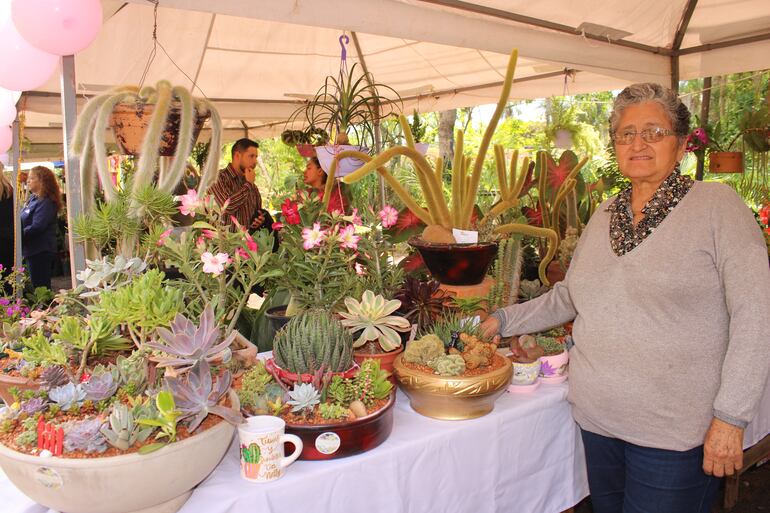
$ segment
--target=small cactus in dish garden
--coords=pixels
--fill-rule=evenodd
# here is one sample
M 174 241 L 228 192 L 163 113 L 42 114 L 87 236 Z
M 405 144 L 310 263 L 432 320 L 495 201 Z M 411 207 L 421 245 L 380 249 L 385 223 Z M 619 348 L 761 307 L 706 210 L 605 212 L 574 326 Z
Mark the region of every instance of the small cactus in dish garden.
M 442 355 L 430 361 L 429 366 L 435 370 L 436 374 L 443 376 L 457 376 L 462 374 L 466 369 L 466 363 L 462 356 L 457 354 L 452 354 L 450 355 Z
M 142 428 L 140 425 L 136 424 L 132 410 L 127 405 L 120 403 L 116 403 L 109 417 L 109 426 L 105 426 L 101 427 L 100 431 L 108 443 L 120 450 L 125 451 L 131 447 L 137 442 L 142 442 L 148 438 L 153 429 L 149 427 Z
M 407 346 L 403 354 L 403 361 L 423 365 L 427 365 L 432 360 L 445 354 L 445 348 L 444 343 L 437 335 L 429 334 L 411 342 Z
M 66 423 L 62 426 L 64 430 L 64 447 L 67 452 L 80 451 L 88 453 L 92 453 L 96 452 L 101 453 L 106 450 L 106 440 L 100 431 L 103 423 L 101 419 L 94 418 L 80 421 L 74 421 Z

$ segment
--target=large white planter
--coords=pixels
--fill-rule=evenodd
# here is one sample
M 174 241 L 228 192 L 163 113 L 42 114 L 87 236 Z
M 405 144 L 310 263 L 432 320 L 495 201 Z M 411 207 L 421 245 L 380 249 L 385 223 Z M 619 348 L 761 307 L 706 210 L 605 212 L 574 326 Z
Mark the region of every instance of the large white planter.
M 42 458 L 21 453 L 0 445 L 0 466 L 15 486 L 35 502 L 57 511 L 71 513 L 175 513 L 186 501 L 194 488 L 217 466 L 229 447 L 235 428 L 227 422 L 223 421 L 210 429 L 147 455 L 131 454 L 109 457 L 88 459 Z

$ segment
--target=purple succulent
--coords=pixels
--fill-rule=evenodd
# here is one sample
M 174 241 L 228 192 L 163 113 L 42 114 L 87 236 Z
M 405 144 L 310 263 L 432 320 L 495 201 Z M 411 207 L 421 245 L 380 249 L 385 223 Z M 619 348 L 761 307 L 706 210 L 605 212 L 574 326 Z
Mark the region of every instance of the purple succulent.
M 64 368 L 60 366 L 52 366 L 45 369 L 41 375 L 40 379 L 42 387 L 48 389 L 54 388 L 69 383 L 70 380 Z
M 105 372 L 100 375 L 91 377 L 88 382 L 83 384 L 83 388 L 86 393 L 86 399 L 96 402 L 107 399 L 113 396 L 116 392 L 118 383 L 113 378 L 112 374 L 109 372 Z
M 181 371 L 189 370 L 198 362 L 204 360 L 209 362 L 219 359 L 225 361 L 229 360 L 231 353 L 229 347 L 235 337 L 235 331 L 223 341 L 217 344 L 220 337 L 220 330 L 217 325 L 212 307 L 208 305 L 201 314 L 199 326 L 179 313 L 170 326 L 171 330 L 160 328 L 156 331 L 160 337 L 160 341 L 147 343 L 148 347 L 165 353 L 171 357 L 161 359 L 157 367 L 171 367 Z
M 96 418 L 79 421 L 68 422 L 62 425 L 64 432 L 64 449 L 67 451 L 82 451 L 88 453 L 96 452 L 100 453 L 105 451 L 107 447 L 105 438 L 100 431 L 104 421 Z
M 30 416 L 39 411 L 45 409 L 48 403 L 44 398 L 39 397 L 35 397 L 31 399 L 22 403 L 20 409 L 25 413 Z
M 206 360 L 202 359 L 187 373 L 181 378 L 165 378 L 166 388 L 171 391 L 174 397 L 176 408 L 181 414 L 180 419 L 187 419 L 187 425 L 190 432 L 194 431 L 206 417 L 210 413 L 221 417 L 232 424 L 236 425 L 244 422 L 241 414 L 236 410 L 217 404 L 228 391 L 230 387 L 231 379 L 230 371 L 227 371 L 213 384 L 209 365 Z

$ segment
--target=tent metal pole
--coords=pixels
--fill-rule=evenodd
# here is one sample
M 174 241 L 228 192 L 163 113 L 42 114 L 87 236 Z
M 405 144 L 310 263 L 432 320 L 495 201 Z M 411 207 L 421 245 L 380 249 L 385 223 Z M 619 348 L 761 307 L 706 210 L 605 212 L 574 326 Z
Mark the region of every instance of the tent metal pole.
M 13 172 L 14 194 L 13 202 L 14 210 L 14 266 L 19 268 L 22 264 L 22 232 L 20 215 L 22 206 L 20 203 L 21 186 L 18 181 L 18 177 L 20 173 L 20 126 L 17 112 L 17 116 L 12 125 L 12 159 L 14 171 Z M 19 289 L 18 294 L 20 295 L 22 291 Z
M 671 68 L 671 88 L 674 92 L 674 93 L 678 94 L 679 90 L 679 60 L 678 56 L 670 56 Z
M 67 234 L 69 247 L 71 282 L 74 289 L 77 285 L 77 272 L 85 269 L 85 248 L 83 243 L 76 242 L 72 229 L 75 218 L 83 212 L 82 191 L 79 160 L 70 150 L 69 143 L 74 135 L 77 113 L 75 70 L 74 55 L 62 56 L 61 89 L 61 97 L 63 121 L 64 158 L 66 183 Z
M 702 127 L 707 126 L 709 116 L 712 81 L 712 77 L 705 77 L 703 84 L 702 100 L 700 118 L 700 123 Z M 705 164 L 705 150 L 702 155 L 698 157 L 695 179 L 698 180 L 703 180 Z

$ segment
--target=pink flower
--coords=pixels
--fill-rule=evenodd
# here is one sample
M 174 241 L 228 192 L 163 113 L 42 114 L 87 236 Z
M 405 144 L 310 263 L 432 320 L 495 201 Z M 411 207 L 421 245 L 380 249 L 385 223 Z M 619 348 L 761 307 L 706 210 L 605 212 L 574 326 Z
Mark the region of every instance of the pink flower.
M 357 275 L 365 275 L 366 273 L 363 266 L 360 263 L 356 262 L 355 265 L 355 270 Z
M 320 245 L 326 236 L 326 231 L 320 229 L 320 223 L 314 223 L 312 229 L 308 228 L 304 228 L 302 232 L 303 244 L 303 248 L 307 250 Z
M 204 247 L 205 245 L 205 241 L 203 237 L 201 236 L 199 236 L 196 240 L 196 246 L 200 248 Z
M 355 226 L 351 224 L 352 225 L 348 225 L 339 232 L 340 246 L 343 248 L 351 249 L 355 250 L 360 239 L 360 236 L 355 235 Z
M 187 193 L 182 196 L 177 196 L 175 199 L 181 202 L 179 209 L 182 215 L 194 216 L 196 209 L 201 207 L 203 203 L 202 200 L 194 189 L 188 189 Z
M 258 245 L 254 240 L 251 235 L 247 232 L 245 232 L 244 235 L 246 242 L 247 247 L 249 251 L 253 252 L 257 252 L 258 250 Z
M 217 234 L 213 231 L 209 229 L 203 229 L 202 231 L 202 235 L 207 239 L 212 239 L 216 238 Z
M 382 226 L 385 228 L 388 228 L 396 224 L 398 220 L 398 211 L 393 207 L 387 204 L 378 214 L 382 222 Z
M 211 275 L 217 276 L 223 272 L 225 266 L 232 261 L 227 253 L 218 253 L 215 255 L 207 251 L 201 255 L 201 260 L 203 263 L 203 272 L 213 274 Z
M 169 228 L 160 235 L 158 240 L 155 244 L 159 247 L 165 245 L 165 240 L 169 237 L 173 230 L 172 228 Z
M 236 257 L 244 259 L 248 259 L 249 257 L 249 253 L 247 253 L 244 249 L 240 247 L 236 249 Z
M 362 225 L 362 221 L 361 217 L 357 214 L 358 209 L 357 208 L 353 208 L 351 219 L 352 224 L 355 225 Z
M 275 231 L 279 231 L 283 228 L 283 224 L 280 222 L 274 222 L 272 225 L 272 229 Z

